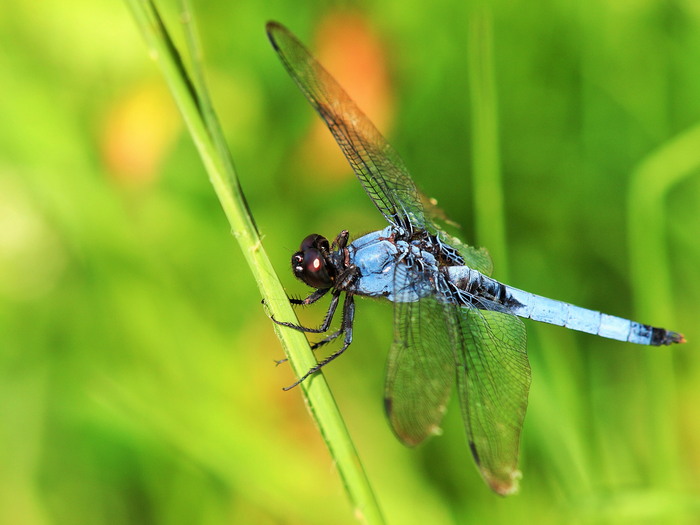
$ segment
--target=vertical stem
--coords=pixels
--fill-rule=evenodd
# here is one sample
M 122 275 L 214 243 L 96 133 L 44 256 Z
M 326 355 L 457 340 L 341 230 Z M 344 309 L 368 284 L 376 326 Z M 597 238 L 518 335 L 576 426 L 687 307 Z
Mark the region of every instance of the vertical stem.
M 290 319 L 294 315 L 283 288 L 266 253 L 241 189 L 217 118 L 206 90 L 199 56 L 199 48 L 187 3 L 183 1 L 181 16 L 185 24 L 185 38 L 193 61 L 194 83 L 185 67 L 182 56 L 176 48 L 158 11 L 152 0 L 125 0 L 143 34 L 151 53 L 161 70 L 198 150 L 233 233 L 241 248 L 268 308 L 277 318 Z M 357 519 L 363 523 L 380 524 L 384 522 L 379 506 L 343 420 L 322 373 L 299 385 L 307 405 L 333 458 Z M 304 335 L 296 331 L 274 326 L 295 372 L 300 376 L 317 364 Z M 261 39 L 265 35 L 261 26 Z
M 473 190 L 474 200 L 476 235 L 479 244 L 487 246 L 493 257 L 500 279 L 507 279 L 508 269 L 502 182 L 501 178 L 498 127 L 498 111 L 497 96 L 494 78 L 492 21 L 489 7 L 483 4 L 478 4 L 471 13 L 468 32 L 470 36 L 468 51 L 469 83 L 471 103 L 472 125 Z

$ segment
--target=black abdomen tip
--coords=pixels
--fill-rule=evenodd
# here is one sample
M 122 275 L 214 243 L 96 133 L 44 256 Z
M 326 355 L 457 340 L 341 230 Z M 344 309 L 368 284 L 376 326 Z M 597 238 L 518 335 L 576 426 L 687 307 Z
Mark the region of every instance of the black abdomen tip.
M 686 342 L 685 338 L 683 334 L 663 329 L 664 328 L 652 328 L 651 339 L 650 344 L 654 346 L 670 345 L 677 343 L 684 343 Z

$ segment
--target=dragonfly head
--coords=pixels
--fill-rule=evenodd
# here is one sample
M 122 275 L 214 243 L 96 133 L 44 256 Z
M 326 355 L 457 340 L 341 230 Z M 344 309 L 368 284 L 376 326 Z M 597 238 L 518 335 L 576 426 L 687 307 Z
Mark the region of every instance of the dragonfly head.
M 294 254 L 291 261 L 294 274 L 298 279 L 311 287 L 318 289 L 326 289 L 331 288 L 335 279 L 335 270 L 330 258 L 330 248 L 328 240 L 322 236 L 317 234 L 313 234 L 306 237 L 302 242 L 299 251 Z

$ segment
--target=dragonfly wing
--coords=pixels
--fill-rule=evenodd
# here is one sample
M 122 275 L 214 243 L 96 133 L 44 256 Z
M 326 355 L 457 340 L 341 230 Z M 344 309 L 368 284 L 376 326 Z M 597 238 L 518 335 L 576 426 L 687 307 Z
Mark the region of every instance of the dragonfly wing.
M 476 248 L 465 243 L 455 237 L 441 231 L 440 236 L 447 244 L 455 248 L 464 259 L 464 263 L 472 269 L 474 269 L 487 276 L 491 276 L 493 269 L 493 262 L 487 249 L 482 247 Z
M 526 352 L 526 336 L 525 327 L 521 320 L 511 314 L 450 305 L 453 314 L 449 317 L 453 323 L 451 330 L 455 342 L 456 358 L 461 373 L 457 373 L 457 385 L 462 413 L 472 453 L 483 478 L 495 492 L 505 495 L 516 491 L 520 474 L 517 468 L 519 450 L 520 434 L 526 410 L 530 381 L 530 368 Z
M 436 300 L 432 294 L 417 302 L 394 302 L 394 340 L 388 356 L 385 398 L 385 406 L 392 428 L 399 439 L 408 446 L 415 446 L 431 435 L 437 433 L 449 399 L 454 381 L 455 369 L 450 332 L 444 314 L 444 305 Z M 431 286 L 430 280 L 400 264 L 396 269 L 395 282 L 397 294 L 420 292 L 416 286 Z
M 267 26 L 268 36 L 284 66 L 311 104 L 328 126 L 366 192 L 386 219 L 393 225 L 407 227 L 407 220 L 415 227 L 425 227 L 423 208 L 416 188 L 400 156 L 388 143 L 372 123 L 357 106 L 333 77 L 318 63 L 308 51 L 285 27 L 271 21 Z
M 458 238 L 446 232 L 449 231 L 460 230 L 460 225 L 449 219 L 446 213 L 437 205 L 437 201 L 428 198 L 419 192 L 419 195 L 424 208 L 427 219 L 428 226 L 432 228 L 432 233 L 437 234 L 439 239 L 458 251 L 463 258 L 463 262 L 457 262 L 458 265 L 465 264 L 471 268 L 476 270 L 485 275 L 490 276 L 493 269 L 493 265 L 489 252 L 484 248 L 475 248 L 463 242 Z

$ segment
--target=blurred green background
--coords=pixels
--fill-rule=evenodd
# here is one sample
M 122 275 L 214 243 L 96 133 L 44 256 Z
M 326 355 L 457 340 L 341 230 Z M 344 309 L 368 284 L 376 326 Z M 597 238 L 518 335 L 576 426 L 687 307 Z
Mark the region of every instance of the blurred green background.
M 472 161 L 490 152 L 503 174 L 505 244 L 492 247 L 496 277 L 529 291 L 686 333 L 688 345 L 647 349 L 528 322 L 533 383 L 523 436 L 521 494 L 505 499 L 493 495 L 480 480 L 468 451 L 456 402 L 445 419 L 444 434 L 416 450 L 404 449 L 392 435 L 382 410 L 384 363 L 391 336 L 391 305 L 358 300 L 354 344 L 346 356 L 324 369 L 388 521 L 392 523 L 697 523 L 700 518 L 700 377 L 698 310 L 700 285 L 700 5 L 695 1 L 462 3 L 381 0 L 377 2 L 194 2 L 212 95 L 228 137 L 242 185 L 268 252 L 292 295 L 307 292 L 289 272 L 289 257 L 304 236 L 314 231 L 330 237 L 346 227 L 356 236 L 384 224 L 278 61 L 263 32 L 267 19 L 281 20 L 316 52 L 401 152 L 417 183 L 463 226 L 465 240 L 489 247 L 488 212 L 477 212 L 472 196 L 479 172 Z M 192 144 L 125 4 L 18 0 L 4 5 L 0 19 L 0 523 L 17 524 L 354 523 L 339 477 L 297 390 L 281 392 L 294 378 L 288 366 L 273 366 L 283 352 Z M 303 322 L 318 323 L 323 305 L 300 312 Z M 496 133 L 488 135 L 488 108 L 499 111 Z M 494 81 L 478 96 L 473 83 L 483 74 Z M 475 33 L 476 13 L 487 22 Z M 473 117 L 485 109 L 487 124 Z

